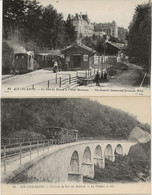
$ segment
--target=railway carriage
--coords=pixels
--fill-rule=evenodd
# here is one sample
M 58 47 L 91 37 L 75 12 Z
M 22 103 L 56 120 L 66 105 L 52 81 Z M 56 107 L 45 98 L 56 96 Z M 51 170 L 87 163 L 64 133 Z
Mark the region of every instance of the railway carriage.
M 39 65 L 41 69 L 42 68 L 49 67 L 53 67 L 54 63 L 54 61 L 57 61 L 59 65 L 60 63 L 61 65 L 61 59 L 62 59 L 60 55 L 54 55 L 50 53 L 36 53 L 35 55 L 35 59 Z
M 59 143 L 65 142 L 63 143 L 73 142 L 77 141 L 78 137 L 78 130 L 70 130 L 65 128 L 55 127 L 49 127 L 51 126 L 47 127 L 47 139 L 51 139 L 55 140 Z
M 24 53 L 16 53 L 14 57 L 14 69 L 15 73 L 25 73 L 39 68 L 39 66 L 35 60 L 34 61 L 34 56 L 33 52 L 28 52 Z

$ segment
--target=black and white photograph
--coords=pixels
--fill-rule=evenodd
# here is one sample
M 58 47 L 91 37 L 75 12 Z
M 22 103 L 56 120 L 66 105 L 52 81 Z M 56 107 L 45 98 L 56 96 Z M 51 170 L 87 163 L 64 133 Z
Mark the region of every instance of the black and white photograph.
M 151 5 L 150 0 L 3 0 L 3 17 L 2 32 L 3 36 L 2 43 L 2 97 L 16 95 L 40 93 L 40 96 L 53 95 L 57 92 L 64 93 L 73 92 L 75 95 L 82 91 L 84 96 L 89 92 L 94 93 L 99 96 L 104 93 L 108 95 L 118 94 L 125 95 L 128 93 L 131 95 L 150 95 L 151 46 Z
M 122 194 L 126 193 L 130 188 L 137 184 L 141 184 L 133 190 L 137 193 L 141 187 L 141 193 L 145 194 L 150 193 L 151 171 L 151 149 L 150 144 L 151 140 L 150 119 L 150 97 L 92 97 L 88 98 L 69 98 L 15 99 L 2 99 L 2 126 L 1 149 L 1 158 L 2 188 L 12 185 L 14 190 L 21 186 L 19 190 L 27 189 L 31 192 L 28 194 L 33 194 L 33 190 L 28 186 L 43 186 L 38 190 L 46 190 L 47 195 L 54 192 L 53 189 L 67 192 L 68 195 L 73 187 L 77 193 L 86 190 L 91 190 L 95 194 L 100 191 L 102 195 L 101 190 L 108 190 L 110 195 L 115 189 L 115 183 L 123 186 Z M 16 193 L 13 190 L 11 194 Z M 91 186 L 95 186 L 93 190 Z

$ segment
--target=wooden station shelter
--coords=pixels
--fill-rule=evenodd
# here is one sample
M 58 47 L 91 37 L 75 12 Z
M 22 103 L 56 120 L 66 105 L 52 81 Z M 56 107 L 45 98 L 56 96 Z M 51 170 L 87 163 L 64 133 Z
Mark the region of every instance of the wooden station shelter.
M 72 45 L 61 51 L 62 55 L 63 53 L 66 61 L 67 63 L 68 61 L 68 70 L 79 70 L 90 69 L 94 61 L 94 55 L 96 52 L 96 51 L 86 46 L 81 43 L 76 43 Z

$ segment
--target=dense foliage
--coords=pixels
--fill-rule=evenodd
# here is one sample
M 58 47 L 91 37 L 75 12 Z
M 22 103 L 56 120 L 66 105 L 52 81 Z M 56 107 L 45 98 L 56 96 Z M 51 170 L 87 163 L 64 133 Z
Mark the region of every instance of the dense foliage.
M 143 65 L 144 68 L 147 72 L 150 71 L 150 67 L 151 49 L 151 8 L 150 4 L 141 4 L 143 5 L 138 5 L 136 8 L 134 16 L 129 28 L 128 41 L 128 48 L 129 56 L 131 57 L 135 57 L 137 63 Z
M 104 48 L 105 38 L 94 34 L 94 35 L 91 36 L 93 37 L 89 37 L 87 36 L 82 39 L 82 43 L 87 46 L 97 51 L 98 53 L 98 54 L 102 55 L 104 52 L 105 46 Z
M 14 58 L 14 53 L 12 47 L 11 49 L 7 42 L 3 41 L 2 54 L 3 55 L 2 62 L 3 67 L 2 70 L 2 74 L 5 74 L 10 72 L 11 65 Z
M 30 131 L 41 133 L 45 135 L 46 127 L 47 125 L 51 126 L 55 126 L 76 129 L 78 129 L 80 137 L 100 137 L 98 136 L 109 138 L 122 138 L 127 139 L 130 132 L 135 126 L 139 126 L 145 130 L 150 131 L 150 127 L 142 124 L 134 118 L 126 113 L 122 111 L 111 108 L 100 104 L 100 103 L 86 99 L 77 99 L 70 99 L 2 99 L 2 136 L 9 136 L 13 137 L 14 132 L 19 131 L 23 129 Z
M 6 39 L 14 37 L 12 36 L 17 36 L 17 38 L 25 42 L 30 41 L 31 41 L 35 42 L 38 46 L 51 49 L 62 48 L 75 41 L 76 37 L 76 34 L 74 30 L 74 27 L 71 25 L 69 20 L 65 21 L 64 20 L 62 14 L 57 12 L 57 10 L 51 5 L 49 5 L 45 7 L 40 4 L 35 0 L 5 0 L 3 4 L 3 10 L 4 8 L 3 17 L 3 38 Z M 15 34 L 17 31 L 17 35 Z

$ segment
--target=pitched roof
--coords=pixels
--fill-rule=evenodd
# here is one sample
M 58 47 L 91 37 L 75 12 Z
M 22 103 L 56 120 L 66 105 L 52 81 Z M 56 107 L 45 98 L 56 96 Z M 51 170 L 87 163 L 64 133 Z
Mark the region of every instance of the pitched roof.
M 107 43 L 115 47 L 120 50 L 124 48 L 124 44 L 120 43 L 116 43 L 108 41 L 105 43 Z
M 66 51 L 72 48 L 78 48 L 79 47 L 84 49 L 88 51 L 93 54 L 94 53 L 96 53 L 96 50 L 94 50 L 91 48 L 81 43 L 76 43 L 62 50 L 62 52 L 63 54 L 65 50 Z

